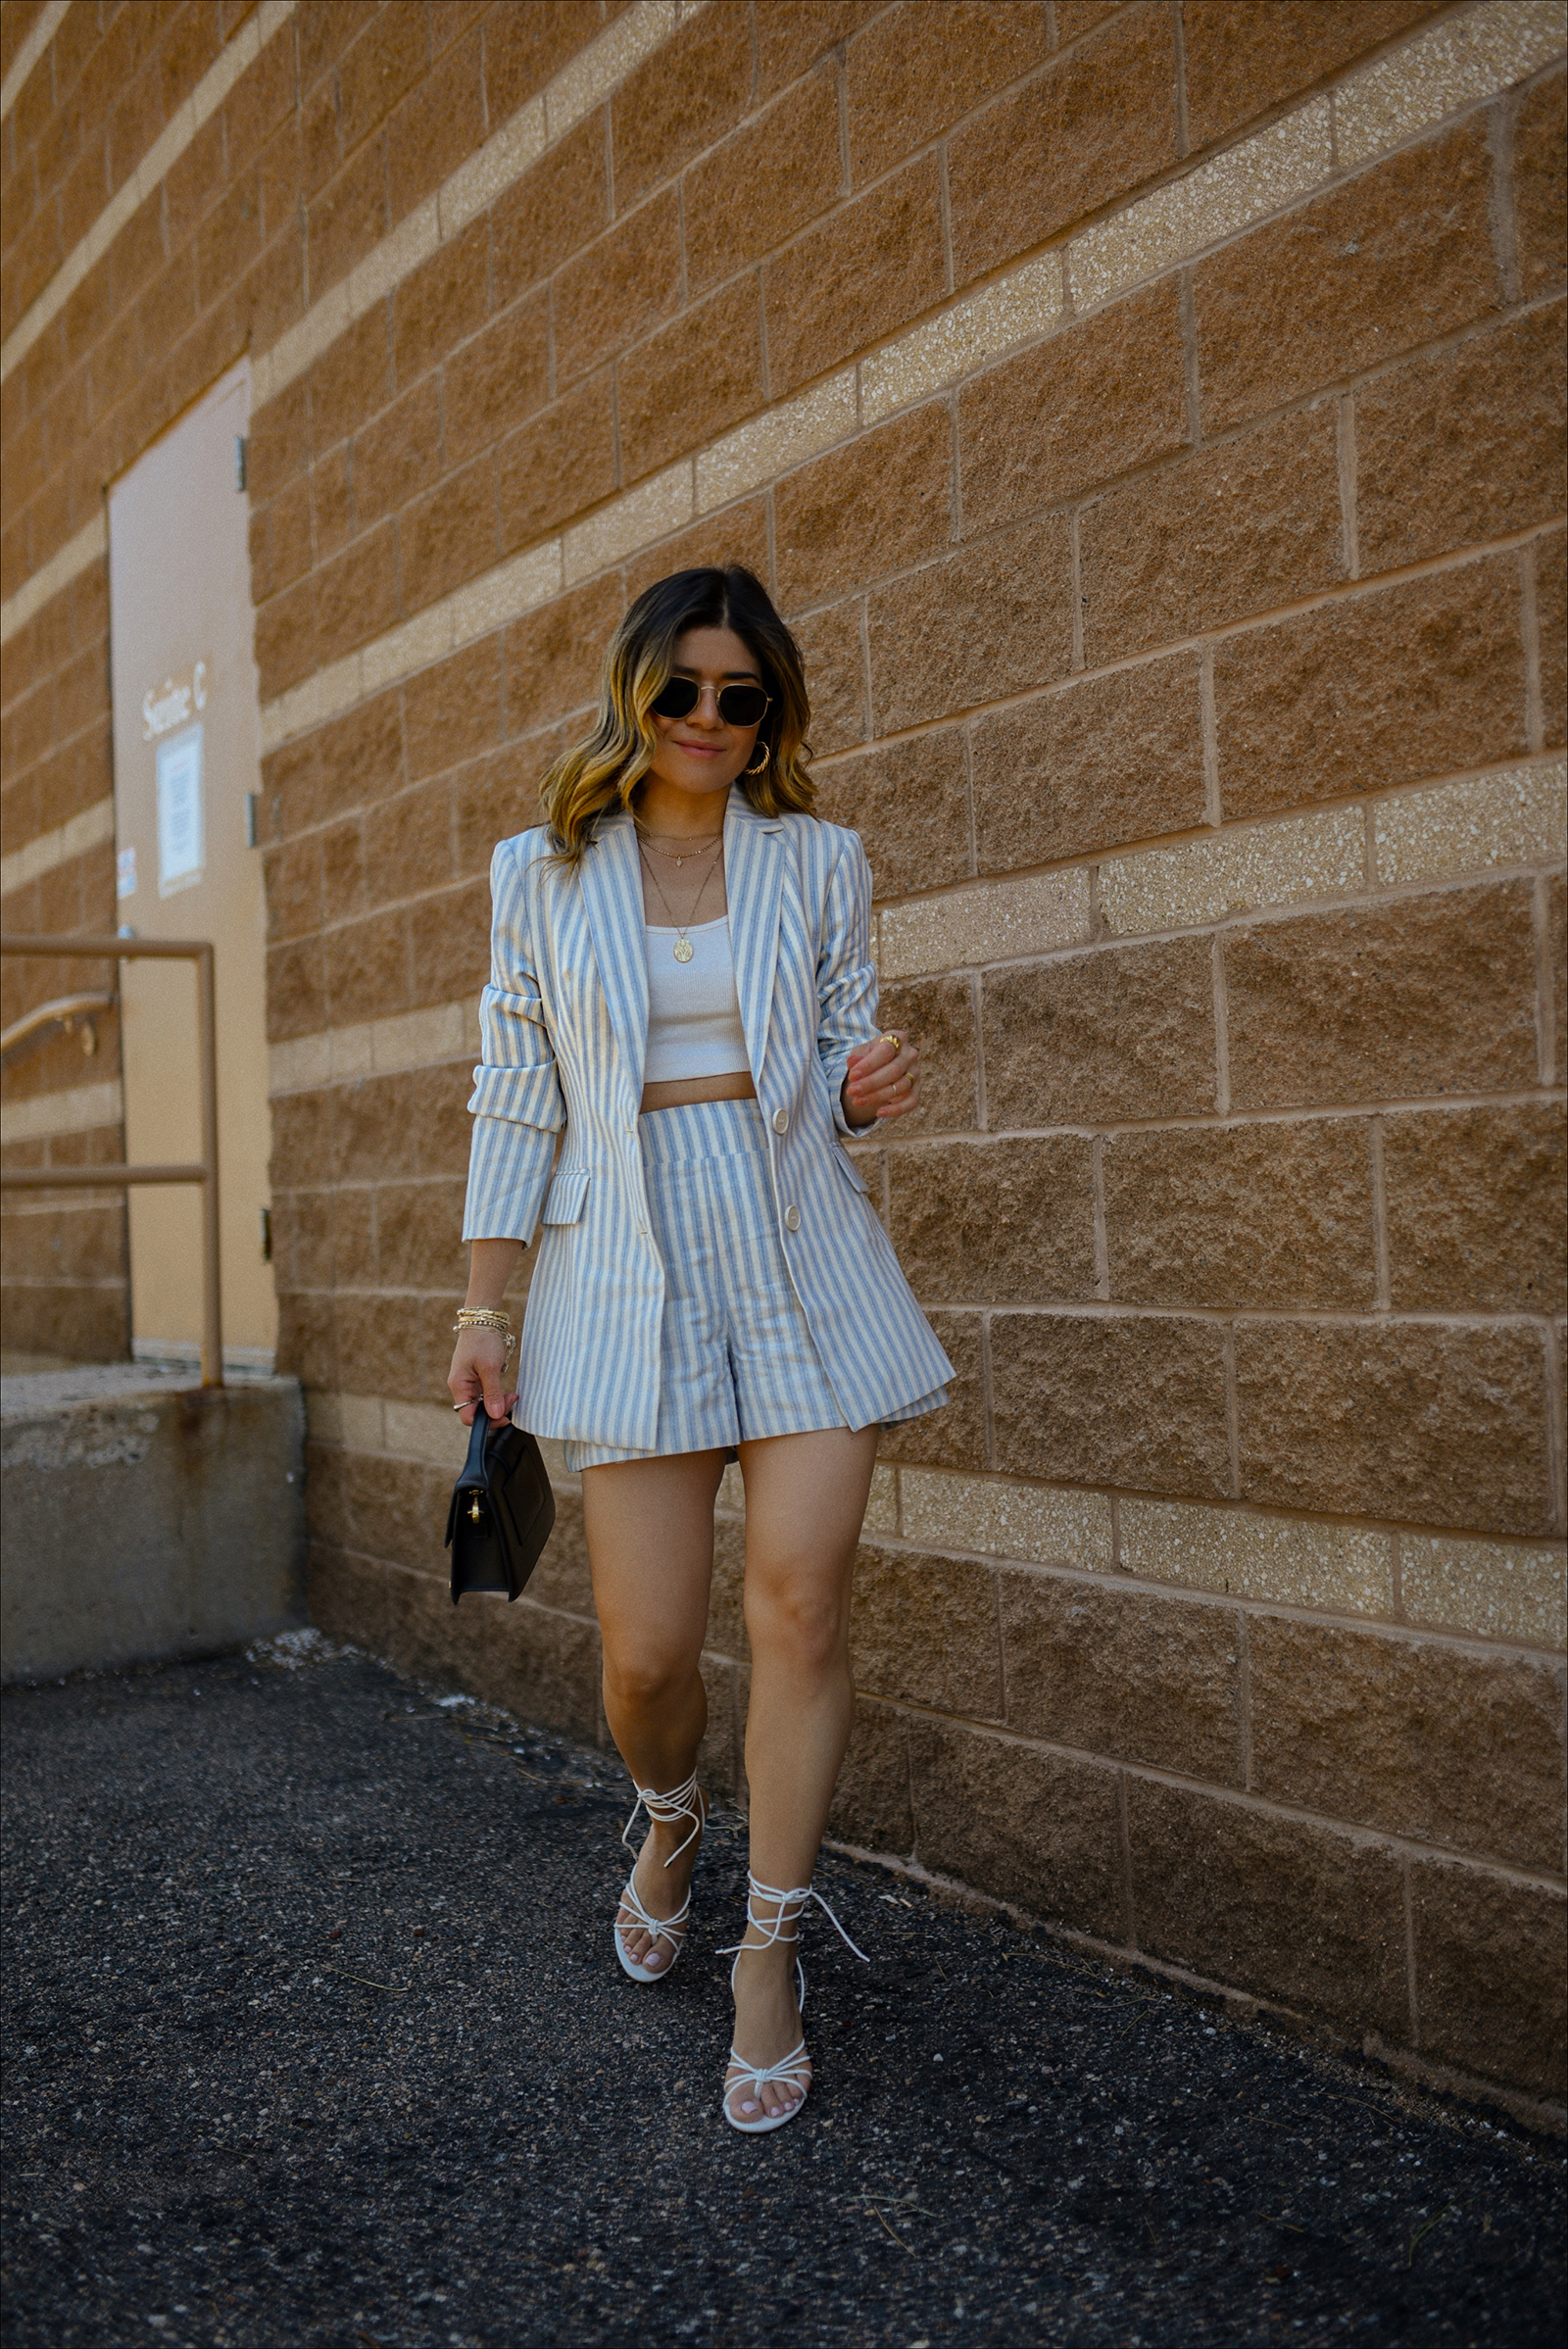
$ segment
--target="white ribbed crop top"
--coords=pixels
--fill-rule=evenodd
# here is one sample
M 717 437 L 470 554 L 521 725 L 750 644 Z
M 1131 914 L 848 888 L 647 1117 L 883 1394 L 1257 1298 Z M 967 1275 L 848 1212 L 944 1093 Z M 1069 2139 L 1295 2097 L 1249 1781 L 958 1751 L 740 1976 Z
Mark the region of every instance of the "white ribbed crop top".
M 735 980 L 728 918 L 724 916 L 685 931 L 693 949 L 692 958 L 684 963 L 674 960 L 673 947 L 677 934 L 672 928 L 645 924 L 649 982 L 649 1019 L 644 1082 L 655 1083 L 750 1071 Z

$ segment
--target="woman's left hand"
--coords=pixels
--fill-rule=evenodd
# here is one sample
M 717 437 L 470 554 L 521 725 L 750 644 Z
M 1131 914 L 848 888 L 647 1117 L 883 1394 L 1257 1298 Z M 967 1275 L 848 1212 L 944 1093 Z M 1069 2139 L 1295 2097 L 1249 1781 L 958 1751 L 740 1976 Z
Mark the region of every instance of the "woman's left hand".
M 920 1085 L 917 1051 L 907 1039 L 890 1031 L 851 1054 L 841 1095 L 846 1118 L 851 1127 L 864 1128 L 877 1121 L 896 1118 L 919 1106 Z

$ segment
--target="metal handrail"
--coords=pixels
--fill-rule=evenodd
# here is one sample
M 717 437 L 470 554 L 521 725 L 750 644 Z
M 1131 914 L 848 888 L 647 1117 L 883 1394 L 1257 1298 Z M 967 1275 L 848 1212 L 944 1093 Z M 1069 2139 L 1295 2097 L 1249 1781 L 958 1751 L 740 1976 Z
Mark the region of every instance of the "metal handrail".
M 91 1015 L 113 1009 L 117 1001 L 114 995 L 102 992 L 86 992 L 46 1002 L 34 1007 L 0 1032 L 0 1057 L 5 1055 L 45 1027 L 58 1022 L 65 1025 L 69 1034 L 77 1018 L 91 1020 Z
M 223 1385 L 221 1329 L 214 952 L 211 942 L 189 942 L 94 935 L 68 937 L 16 933 L 0 937 L 0 954 L 77 958 L 148 958 L 192 960 L 197 966 L 198 1040 L 201 1085 L 202 1159 L 198 1162 L 0 1169 L 0 1188 L 40 1190 L 108 1188 L 122 1189 L 146 1184 L 198 1183 L 202 1186 L 203 1331 L 201 1346 L 201 1375 L 204 1388 Z

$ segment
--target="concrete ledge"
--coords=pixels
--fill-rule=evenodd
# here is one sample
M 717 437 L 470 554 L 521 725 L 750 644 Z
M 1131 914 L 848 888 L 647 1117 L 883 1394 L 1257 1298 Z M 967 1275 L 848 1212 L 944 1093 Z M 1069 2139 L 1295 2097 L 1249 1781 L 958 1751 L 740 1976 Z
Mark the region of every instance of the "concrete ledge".
M 5 1521 L 5 1559 L 0 1584 L 0 1675 L 6 1682 L 37 1680 L 76 1670 L 209 1653 L 246 1641 L 303 1618 L 303 1399 L 295 1379 L 270 1378 L 214 1390 L 127 1363 L 0 1380 L 0 1499 Z

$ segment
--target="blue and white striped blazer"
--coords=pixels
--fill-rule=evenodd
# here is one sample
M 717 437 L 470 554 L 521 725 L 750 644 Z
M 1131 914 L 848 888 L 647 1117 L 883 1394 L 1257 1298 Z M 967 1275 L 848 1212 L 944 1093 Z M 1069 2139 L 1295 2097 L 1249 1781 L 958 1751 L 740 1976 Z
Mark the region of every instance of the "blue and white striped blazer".
M 626 1449 L 653 1449 L 658 1419 L 664 1271 L 650 1227 L 638 1128 L 648 1026 L 645 914 L 634 822 L 620 812 L 605 820 L 575 869 L 554 861 L 544 827 L 502 842 L 494 852 L 492 977 L 483 995 L 465 1237 L 531 1239 L 542 1208 L 543 1238 L 527 1299 L 519 1377 L 519 1420 L 536 1434 Z M 813 1340 L 847 1426 L 866 1427 L 940 1388 L 954 1373 L 903 1276 L 858 1169 L 844 1149 L 840 1092 L 851 1051 L 878 1034 L 876 974 L 870 957 L 870 873 L 857 834 L 803 814 L 763 817 L 734 790 L 723 822 L 728 913 L 747 1053 L 768 1135 L 779 1238 Z M 565 1128 L 553 1180 L 556 1134 Z

